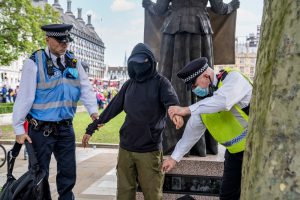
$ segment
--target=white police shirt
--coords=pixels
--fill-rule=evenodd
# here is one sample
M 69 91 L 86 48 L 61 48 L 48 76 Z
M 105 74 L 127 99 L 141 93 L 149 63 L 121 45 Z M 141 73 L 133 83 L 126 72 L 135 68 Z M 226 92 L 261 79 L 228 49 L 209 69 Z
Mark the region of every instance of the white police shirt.
M 37 80 L 37 67 L 35 62 L 30 59 L 26 59 L 23 66 L 22 71 L 22 75 L 21 77 L 19 91 L 13 109 L 13 125 L 14 131 L 16 135 L 20 135 L 25 133 L 24 126 L 23 126 L 26 116 L 29 112 L 33 104 L 35 97 L 36 88 Z M 80 98 L 87 110 L 90 115 L 93 113 L 98 113 L 97 103 L 95 94 L 89 80 L 87 75 L 79 60 L 78 65 L 78 70 L 81 90 L 81 94 Z M 57 66 L 56 59 L 57 57 L 51 53 L 51 58 L 55 66 Z M 64 66 L 65 64 L 65 57 L 61 55 L 61 61 Z M 49 50 L 47 47 L 45 51 L 49 57 Z
M 224 84 L 218 90 L 214 92 L 213 96 L 204 99 L 190 106 L 191 115 L 186 125 L 182 138 L 178 142 L 171 156 L 175 161 L 179 162 L 185 154 L 189 152 L 191 148 L 192 148 L 205 132 L 206 128 L 201 119 L 200 114 L 205 114 L 214 113 L 222 111 L 228 111 L 236 104 L 243 108 L 249 105 L 252 94 L 252 86 L 246 78 L 238 72 L 234 71 L 230 72 L 222 82 Z M 215 75 L 213 83 L 215 86 L 217 83 L 217 79 Z

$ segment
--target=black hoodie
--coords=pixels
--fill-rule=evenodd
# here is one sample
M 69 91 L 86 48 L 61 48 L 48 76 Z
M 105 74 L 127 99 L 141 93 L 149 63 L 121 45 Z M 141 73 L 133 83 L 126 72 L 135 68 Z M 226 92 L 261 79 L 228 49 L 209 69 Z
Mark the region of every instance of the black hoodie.
M 128 68 L 130 79 L 126 81 L 116 96 L 112 100 L 107 107 L 101 114 L 99 118 L 89 125 L 86 131 L 89 134 L 93 134 L 96 129 L 98 124 L 104 124 L 124 110 L 126 114 L 125 121 L 120 130 L 120 146 L 124 149 L 135 152 L 149 152 L 159 150 L 162 148 L 162 134 L 166 121 L 166 112 L 169 106 L 174 105 L 179 105 L 178 98 L 168 79 L 157 73 L 156 68 L 156 64 L 152 51 L 145 45 L 141 43 L 135 46 L 128 60 L 136 54 L 144 53 L 148 55 L 151 62 L 151 67 L 143 77 L 139 76 L 138 79 L 131 70 L 131 64 Z

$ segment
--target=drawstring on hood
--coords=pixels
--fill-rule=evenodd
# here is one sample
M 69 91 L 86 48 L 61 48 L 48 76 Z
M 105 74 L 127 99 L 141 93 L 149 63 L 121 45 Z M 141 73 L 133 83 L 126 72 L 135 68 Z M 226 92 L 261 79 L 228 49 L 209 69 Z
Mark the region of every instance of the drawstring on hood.
M 149 79 L 154 77 L 157 73 L 156 68 L 156 62 L 154 56 L 152 52 L 148 46 L 142 43 L 139 43 L 134 47 L 130 56 L 128 59 L 128 72 L 130 79 L 134 80 L 138 82 L 143 82 Z

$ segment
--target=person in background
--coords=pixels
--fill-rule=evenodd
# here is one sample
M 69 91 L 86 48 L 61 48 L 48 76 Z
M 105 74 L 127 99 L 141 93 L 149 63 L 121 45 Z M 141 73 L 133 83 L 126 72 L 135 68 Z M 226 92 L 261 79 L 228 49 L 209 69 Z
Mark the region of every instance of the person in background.
M 14 92 L 12 88 L 10 86 L 8 90 L 8 96 L 7 94 L 8 100 L 10 103 L 14 102 L 13 99 Z
M 7 102 L 7 89 L 5 84 L 4 84 L 1 91 L 2 93 L 2 102 L 5 103 Z
M 19 91 L 19 86 L 16 86 L 16 89 L 14 91 L 13 100 L 15 103 L 17 95 Z

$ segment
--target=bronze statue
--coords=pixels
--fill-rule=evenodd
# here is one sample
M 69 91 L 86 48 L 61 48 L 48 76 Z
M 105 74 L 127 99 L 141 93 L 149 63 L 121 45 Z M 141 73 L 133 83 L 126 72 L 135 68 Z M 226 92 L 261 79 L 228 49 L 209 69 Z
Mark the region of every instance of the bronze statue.
M 211 11 L 217 14 L 224 15 L 230 14 L 238 8 L 240 3 L 239 0 L 233 0 L 227 4 L 220 0 L 158 0 L 155 4 L 150 0 L 143 0 L 142 5 L 150 15 L 163 16 L 163 19 L 161 29 L 162 34 L 160 44 L 160 52 L 158 64 L 158 71 L 170 80 L 177 93 L 182 106 L 187 106 L 196 101 L 196 98 L 189 92 L 187 92 L 186 87 L 182 81 L 176 76 L 177 72 L 190 61 L 200 57 L 206 57 L 210 66 L 213 67 L 214 63 L 213 44 L 212 38 L 214 33 L 212 27 L 209 14 L 207 8 L 208 1 L 210 2 L 211 7 Z M 171 152 L 182 134 L 184 128 L 180 129 L 179 134 L 169 120 L 165 130 L 163 147 L 165 153 Z M 205 136 L 203 136 L 195 146 L 196 154 L 200 156 L 206 156 L 206 146 L 208 146 L 212 154 L 217 154 L 217 144 L 211 136 L 205 133 L 207 142 L 205 142 Z M 233 43 L 230 47 L 234 50 L 234 42 L 230 42 Z M 233 31 L 235 31 L 235 20 L 233 26 Z M 223 64 L 229 63 L 227 61 L 222 63 Z M 147 34 L 147 30 L 145 30 L 145 35 Z M 228 49 L 224 49 L 224 53 Z M 147 44 L 147 39 L 144 40 Z

